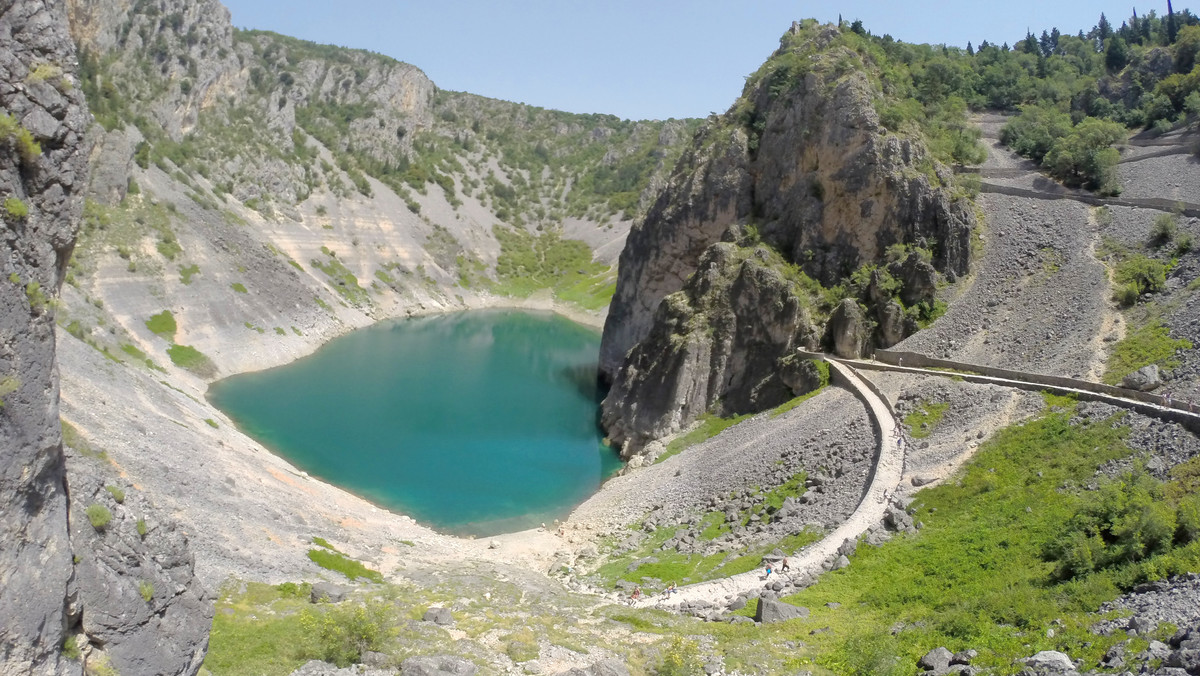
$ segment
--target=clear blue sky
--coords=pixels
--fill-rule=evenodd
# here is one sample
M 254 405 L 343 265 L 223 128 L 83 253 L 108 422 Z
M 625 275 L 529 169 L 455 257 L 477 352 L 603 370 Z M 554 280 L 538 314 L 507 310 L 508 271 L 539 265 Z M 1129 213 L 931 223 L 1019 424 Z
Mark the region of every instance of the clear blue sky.
M 768 57 L 793 19 L 812 17 L 825 21 L 862 19 L 870 32 L 912 42 L 957 45 L 1014 42 L 1024 37 L 1027 27 L 1036 34 L 1056 26 L 1066 34 L 1092 28 L 1103 10 L 1117 28 L 1135 5 L 1140 15 L 1152 9 L 1165 15 L 1167 2 L 1143 5 L 1130 0 L 936 0 L 922 3 L 899 0 L 847 0 L 825 3 L 772 0 L 409 0 L 222 0 L 231 10 L 236 27 L 269 30 L 317 42 L 367 49 L 419 66 L 439 87 L 574 112 L 609 113 L 632 119 L 699 117 L 725 110 L 740 93 L 744 79 Z M 1176 10 L 1189 5 L 1179 0 Z

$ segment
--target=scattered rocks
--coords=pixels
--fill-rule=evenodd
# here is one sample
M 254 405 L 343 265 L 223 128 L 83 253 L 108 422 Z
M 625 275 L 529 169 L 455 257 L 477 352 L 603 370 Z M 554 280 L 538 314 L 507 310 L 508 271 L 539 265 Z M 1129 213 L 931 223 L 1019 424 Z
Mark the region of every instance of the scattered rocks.
M 475 664 L 463 658 L 451 656 L 436 656 L 434 657 L 415 657 L 406 659 L 402 662 L 400 672 L 401 676 L 472 676 L 478 670 Z

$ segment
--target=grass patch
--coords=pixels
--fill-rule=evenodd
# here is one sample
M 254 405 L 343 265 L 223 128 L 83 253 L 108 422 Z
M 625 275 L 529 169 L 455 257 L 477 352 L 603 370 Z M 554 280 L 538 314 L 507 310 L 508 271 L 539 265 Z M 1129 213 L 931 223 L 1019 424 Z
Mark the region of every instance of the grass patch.
M 179 281 L 189 286 L 192 281 L 192 277 L 200 274 L 200 269 L 199 265 L 193 263 L 185 268 L 181 266 L 179 269 Z
M 1172 339 L 1167 328 L 1157 321 L 1152 321 L 1134 330 L 1115 345 L 1109 357 L 1106 371 L 1102 379 L 1105 384 L 1119 385 L 1126 376 L 1144 366 L 1156 364 L 1165 369 L 1177 368 L 1180 362 L 1176 357 L 1177 350 L 1194 348 L 1190 341 Z
M 1014 659 L 1042 650 L 1060 650 L 1085 661 L 1084 669 L 1094 667 L 1107 648 L 1125 637 L 1099 637 L 1087 630 L 1095 619 L 1087 614 L 1118 594 L 1120 585 L 1137 578 L 1105 569 L 1060 582 L 1051 552 L 1065 534 L 1064 524 L 1103 501 L 1099 491 L 1086 490 L 1102 463 L 1131 454 L 1123 439 L 1127 431 L 1112 420 L 1090 422 L 1070 421 L 1074 406 L 1053 409 L 1025 425 L 1007 428 L 983 444 L 960 478 L 920 493 L 915 519 L 926 524 L 918 535 L 899 536 L 879 547 L 859 546 L 851 567 L 824 575 L 820 583 L 786 600 L 814 609 L 811 624 L 830 627 L 833 631 L 808 638 L 816 664 L 838 673 L 853 673 L 864 651 L 876 657 L 898 657 L 900 665 L 910 665 L 931 648 L 943 645 L 954 651 L 971 648 L 981 651 L 976 666 L 1006 671 Z M 1193 565 L 1200 559 L 1194 545 L 1188 554 Z M 889 629 L 899 622 L 905 628 L 896 634 Z M 830 600 L 842 604 L 838 609 L 824 607 Z
M 341 573 L 351 580 L 362 578 L 372 582 L 379 583 L 383 582 L 382 574 L 366 567 L 360 562 L 349 558 L 335 550 L 321 549 L 309 549 L 308 558 L 321 567 L 329 570 Z
M 357 278 L 336 256 L 330 249 L 323 248 L 328 257 L 327 262 L 315 258 L 310 261 L 311 265 L 325 274 L 330 280 L 334 289 L 347 301 L 356 304 L 366 304 L 370 302 L 368 291 L 360 286 Z
M 602 269 L 591 273 L 585 268 L 565 275 L 555 286 L 555 295 L 564 301 L 589 310 L 599 310 L 609 305 L 615 292 L 616 282 L 616 268 Z
M 165 369 L 159 366 L 142 351 L 134 345 L 127 343 L 123 343 L 120 347 L 121 350 L 135 360 L 146 365 L 149 369 L 165 372 Z
M 216 368 L 209 358 L 199 351 L 192 347 L 184 345 L 173 345 L 166 351 L 175 365 L 202 376 L 206 377 L 215 373 Z
M 211 427 L 215 429 L 219 428 L 218 423 L 214 420 L 210 418 L 207 418 L 203 421 Z
M 146 327 L 153 333 L 173 343 L 177 330 L 177 323 L 173 313 L 169 310 L 166 310 L 153 316 L 145 322 Z
M 911 437 L 917 439 L 928 437 L 941 421 L 945 412 L 949 407 L 949 402 L 942 402 L 938 403 L 922 401 L 917 408 L 906 415 L 903 422 L 909 428 Z
M 307 599 L 286 596 L 271 585 L 247 582 L 244 592 L 238 593 L 230 588 L 225 589 L 217 603 L 204 667 L 213 673 L 223 676 L 286 676 L 308 661 L 301 649 L 309 641 L 305 631 L 297 620 L 298 614 L 309 606 Z
M 751 571 L 760 565 L 763 557 L 778 548 L 790 553 L 819 540 L 823 534 L 816 530 L 807 530 L 739 552 L 717 553 L 709 555 L 680 553 L 672 550 L 660 551 L 661 546 L 678 532 L 678 528 L 660 528 L 634 552 L 606 562 L 596 572 L 601 582 L 611 586 L 620 580 L 641 584 L 648 582 L 643 578 L 652 578 L 662 582 L 662 588 L 672 581 L 682 584 L 696 583 Z M 702 522 L 701 538 L 711 540 L 730 529 L 724 525 L 724 513 L 714 512 L 705 516 Z M 650 557 L 657 559 L 633 566 L 634 561 Z M 780 487 L 781 496 L 789 490 L 786 484 Z M 800 474 L 799 485 L 803 487 L 803 474 Z
M 752 416 L 754 414 L 747 414 L 726 418 L 722 418 L 706 412 L 699 419 L 699 423 L 695 428 L 683 435 L 677 437 L 670 442 L 664 452 L 656 459 L 655 464 L 659 463 L 676 454 L 692 446 L 707 440 Z
M 123 504 L 126 496 L 124 490 L 117 486 L 111 485 L 107 485 L 105 488 L 118 504 Z
M 231 289 L 238 293 L 244 294 L 248 293 L 247 288 L 243 284 L 239 282 L 231 283 Z

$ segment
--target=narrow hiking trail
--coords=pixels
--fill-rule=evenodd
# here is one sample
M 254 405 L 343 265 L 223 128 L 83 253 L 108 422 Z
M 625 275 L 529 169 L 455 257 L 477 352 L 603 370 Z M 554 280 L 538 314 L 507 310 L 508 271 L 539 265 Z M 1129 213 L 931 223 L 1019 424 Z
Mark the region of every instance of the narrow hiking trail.
M 867 406 L 878 442 L 876 463 L 866 491 L 854 512 L 837 528 L 818 542 L 804 548 L 789 560 L 792 577 L 818 574 L 831 559 L 836 558 L 838 548 L 848 539 L 853 540 L 883 519 L 890 498 L 901 479 L 904 467 L 903 439 L 898 433 L 899 427 L 891 408 L 852 367 L 835 360 L 828 360 L 838 382 L 849 389 Z M 682 587 L 671 598 L 655 597 L 636 602 L 634 606 L 673 608 L 688 602 L 702 601 L 712 603 L 729 601 L 745 593 L 763 589 L 772 583 L 761 569 Z

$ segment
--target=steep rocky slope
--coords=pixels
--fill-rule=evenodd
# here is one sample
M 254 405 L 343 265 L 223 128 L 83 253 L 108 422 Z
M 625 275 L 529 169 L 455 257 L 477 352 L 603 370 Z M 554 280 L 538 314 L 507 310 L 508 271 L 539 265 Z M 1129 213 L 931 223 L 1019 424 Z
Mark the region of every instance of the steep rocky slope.
M 99 465 L 64 462 L 59 412 L 54 300 L 75 243 L 86 182 L 86 110 L 74 71 L 75 55 L 62 2 L 6 2 L 0 9 L 0 193 L 4 199 L 6 282 L 0 298 L 4 342 L 0 352 L 0 450 L 3 553 L 0 560 L 0 669 L 7 673 L 72 673 L 109 666 L 125 673 L 193 674 L 199 669 L 206 645 L 212 602 L 196 580 L 186 538 L 142 497 L 131 498 L 114 519 L 104 500 L 125 502 L 124 491 L 104 486 L 111 472 Z M 146 518 L 156 525 L 147 533 Z
M 618 283 L 604 331 L 600 370 L 615 385 L 604 405 L 605 427 L 630 456 L 648 441 L 681 428 L 702 412 L 741 413 L 776 405 L 814 382 L 787 375 L 791 367 L 779 360 L 798 346 L 815 348 L 824 343 L 854 357 L 874 345 L 889 346 L 916 330 L 916 319 L 931 306 L 938 272 L 952 280 L 967 271 L 974 214 L 946 168 L 934 161 L 919 136 L 897 134 L 882 127 L 875 109 L 884 96 L 872 74 L 877 66 L 868 51 L 859 51 L 854 35 L 812 22 L 794 25 L 770 60 L 748 82 L 742 97 L 725 115 L 710 119 L 693 140 L 645 220 L 633 228 L 621 256 Z M 711 288 L 715 279 L 740 280 L 717 301 Z M 858 289 L 837 286 L 858 270 Z M 858 298 L 835 308 L 847 291 L 858 291 Z M 760 247 L 759 253 L 734 255 L 734 250 Z M 762 272 L 746 273 L 746 265 L 762 267 Z
M 178 528 L 148 517 L 152 543 L 158 522 L 166 544 L 185 532 L 197 556 L 197 575 L 213 590 L 231 575 L 280 582 L 321 572 L 304 554 L 313 534 L 341 542 L 348 551 L 390 562 L 458 555 L 464 545 L 376 509 L 341 490 L 308 479 L 241 433 L 203 398 L 208 382 L 225 375 L 284 364 L 355 328 L 391 317 L 502 304 L 555 307 L 594 324 L 613 287 L 613 263 L 631 219 L 691 133 L 690 121 L 630 122 L 603 115 L 574 115 L 437 89 L 417 68 L 381 56 L 231 28 L 227 11 L 216 2 L 87 2 L 68 1 L 72 32 L 80 47 L 80 76 L 94 114 L 88 193 L 78 245 L 71 259 L 58 312 L 64 419 L 74 427 L 76 442 L 103 454 L 108 463 L 92 463 L 81 451 L 79 469 L 90 472 L 88 484 L 121 485 L 179 519 Z M 87 497 L 113 512 L 117 547 L 142 514 L 89 490 Z M 154 568 L 132 563 L 128 579 L 150 581 L 156 591 L 175 588 L 176 565 Z M 197 599 L 190 590 L 179 599 L 185 607 Z M 397 542 L 419 542 L 421 555 Z M 564 307 L 555 295 L 584 305 Z

